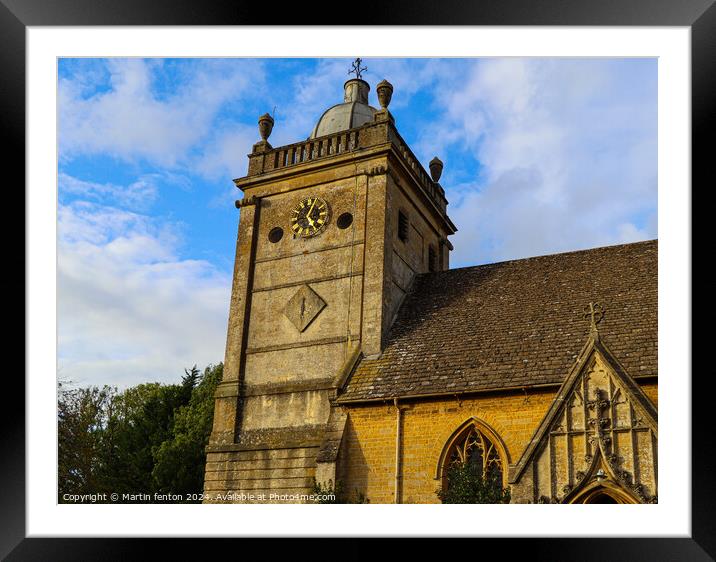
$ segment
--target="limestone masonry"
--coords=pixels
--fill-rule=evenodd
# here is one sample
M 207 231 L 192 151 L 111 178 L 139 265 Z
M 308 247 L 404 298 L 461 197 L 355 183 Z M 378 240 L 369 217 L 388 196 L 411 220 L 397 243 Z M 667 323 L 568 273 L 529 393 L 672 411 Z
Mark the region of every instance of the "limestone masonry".
M 368 106 L 369 85 L 358 74 L 344 85 L 344 100 L 321 115 L 308 140 L 274 149 L 268 141 L 275 121 L 267 113 L 259 119 L 260 140 L 249 155 L 248 174 L 234 181 L 242 192 L 223 379 L 217 390 L 213 429 L 207 452 L 205 492 L 209 501 L 250 501 L 261 494 L 276 501 L 310 495 L 316 482 L 377 503 L 437 503 L 447 467 L 467 461 L 499 474 L 516 503 L 649 503 L 657 500 L 657 241 L 646 242 L 449 270 L 450 235 L 457 231 L 447 214 L 447 199 L 439 182 L 443 166 L 436 156 L 426 171 L 399 134 L 388 108 L 394 88 L 385 80 L 376 85 L 381 109 Z

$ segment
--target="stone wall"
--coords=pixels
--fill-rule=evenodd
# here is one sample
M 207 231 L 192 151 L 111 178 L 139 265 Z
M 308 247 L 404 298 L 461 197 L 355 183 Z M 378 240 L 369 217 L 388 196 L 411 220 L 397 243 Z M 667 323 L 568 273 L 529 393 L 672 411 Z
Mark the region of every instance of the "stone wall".
M 419 401 L 402 404 L 402 470 L 400 475 L 402 482 L 400 503 L 440 503 L 435 493 L 441 482 L 437 477 L 438 461 L 452 433 L 466 421 L 473 417 L 490 426 L 503 442 L 508 464 L 516 461 L 552 402 L 555 390 L 547 391 L 505 394 L 479 395 L 459 400 L 455 398 Z M 392 403 L 361 406 L 346 406 L 348 417 L 339 459 L 339 477 L 349 491 L 356 489 L 367 496 L 372 503 L 395 503 L 396 411 Z
M 215 503 L 288 503 L 280 498 L 272 498 L 272 494 L 279 496 L 292 495 L 299 496 L 310 491 L 315 473 L 315 448 L 283 449 L 247 451 L 230 451 L 219 453 L 209 453 L 207 457 L 204 492 L 210 502 Z M 291 501 L 290 503 L 306 503 L 299 501 Z
M 451 398 L 401 402 L 402 418 L 400 503 L 440 503 L 435 492 L 442 485 L 437 472 L 440 457 L 451 436 L 465 422 L 473 417 L 490 427 L 503 443 L 506 463 L 512 467 L 519 460 L 553 401 L 557 388 L 550 389 L 479 395 L 463 399 Z M 338 478 L 348 493 L 363 493 L 373 503 L 395 503 L 396 409 L 392 403 L 373 403 L 368 405 L 344 405 L 348 416 L 338 461 Z M 513 502 L 533 502 L 531 487 L 513 486 Z M 654 382 L 643 385 L 646 396 L 656 397 L 658 387 Z

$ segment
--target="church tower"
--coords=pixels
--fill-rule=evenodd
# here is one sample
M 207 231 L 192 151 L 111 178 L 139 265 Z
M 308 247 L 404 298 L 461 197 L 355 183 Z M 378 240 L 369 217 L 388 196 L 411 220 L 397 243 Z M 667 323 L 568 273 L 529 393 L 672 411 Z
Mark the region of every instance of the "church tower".
M 457 230 L 447 215 L 445 194 L 439 182 L 443 162 L 434 157 L 428 174 L 398 132 L 388 108 L 394 87 L 384 79 L 376 87 L 380 109 L 369 106 L 369 84 L 362 79 L 359 58 L 354 77 L 344 84 L 344 101 L 325 110 L 307 140 L 275 148 L 268 141 L 275 121 L 268 113 L 259 118 L 260 139 L 250 153 L 247 176 L 234 180 L 244 197 L 235 203 L 240 211 L 223 378 L 216 393 L 213 431 L 208 445 L 205 484 L 206 501 L 224 502 L 302 501 L 285 497 L 311 493 L 314 478 L 319 482 L 333 481 L 345 417 L 333 401 L 360 359 L 381 354 L 387 332 L 416 274 L 448 269 L 451 245 L 447 238 Z

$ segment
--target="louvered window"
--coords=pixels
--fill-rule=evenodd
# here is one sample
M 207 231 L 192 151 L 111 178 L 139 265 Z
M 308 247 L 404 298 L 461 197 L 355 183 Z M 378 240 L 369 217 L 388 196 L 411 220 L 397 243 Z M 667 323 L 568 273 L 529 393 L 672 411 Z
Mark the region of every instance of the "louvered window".
M 401 211 L 399 211 L 398 224 L 398 237 L 402 242 L 407 242 L 408 238 L 408 234 L 409 226 L 408 217 Z

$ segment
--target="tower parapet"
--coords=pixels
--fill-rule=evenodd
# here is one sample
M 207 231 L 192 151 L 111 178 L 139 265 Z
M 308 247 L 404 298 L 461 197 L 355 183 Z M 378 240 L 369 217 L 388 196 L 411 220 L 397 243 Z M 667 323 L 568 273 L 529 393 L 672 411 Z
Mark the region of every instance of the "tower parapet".
M 411 176 L 429 201 L 437 207 L 446 218 L 447 201 L 444 190 L 437 181 L 434 181 L 399 133 L 389 113 L 385 110 L 375 114 L 372 121 L 360 126 L 295 143 L 274 148 L 260 144 L 255 145 L 252 153 L 248 155 L 249 161 L 247 176 L 233 181 L 243 191 L 255 184 L 257 179 L 269 179 L 256 177 L 277 172 L 283 174 L 287 172 L 304 173 L 314 164 L 323 165 L 327 159 L 344 160 L 352 160 L 363 156 L 372 157 L 380 147 L 397 159 Z

